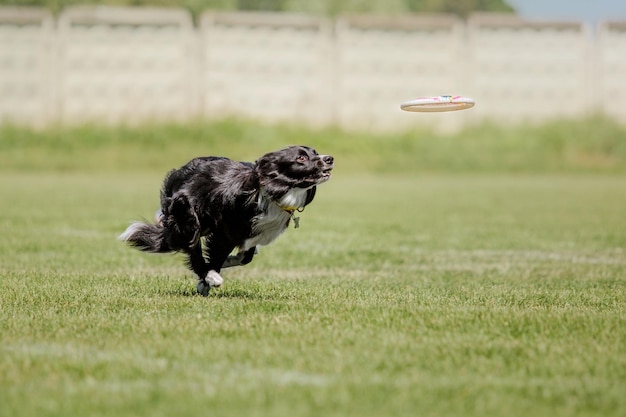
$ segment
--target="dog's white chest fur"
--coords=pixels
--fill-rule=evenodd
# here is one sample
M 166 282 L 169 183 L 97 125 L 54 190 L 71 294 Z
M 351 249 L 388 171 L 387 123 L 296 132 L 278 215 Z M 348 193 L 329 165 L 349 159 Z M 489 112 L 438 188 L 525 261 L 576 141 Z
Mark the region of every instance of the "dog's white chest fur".
M 271 201 L 262 191 L 259 195 L 259 199 L 258 203 L 262 212 L 253 219 L 252 237 L 246 240 L 240 249 L 244 251 L 259 245 L 268 245 L 284 232 L 288 226 L 293 211 L 305 205 L 307 194 L 307 189 L 297 188 L 291 190 L 278 201 Z

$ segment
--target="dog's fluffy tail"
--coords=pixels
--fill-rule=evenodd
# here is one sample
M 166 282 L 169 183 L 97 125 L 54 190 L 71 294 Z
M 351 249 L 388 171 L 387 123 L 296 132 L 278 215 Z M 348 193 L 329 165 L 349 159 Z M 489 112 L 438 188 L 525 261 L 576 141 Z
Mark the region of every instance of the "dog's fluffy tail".
M 172 251 L 165 238 L 165 230 L 163 226 L 159 224 L 152 224 L 141 222 L 133 222 L 118 238 L 118 240 L 124 241 L 140 250 L 155 253 L 164 253 Z

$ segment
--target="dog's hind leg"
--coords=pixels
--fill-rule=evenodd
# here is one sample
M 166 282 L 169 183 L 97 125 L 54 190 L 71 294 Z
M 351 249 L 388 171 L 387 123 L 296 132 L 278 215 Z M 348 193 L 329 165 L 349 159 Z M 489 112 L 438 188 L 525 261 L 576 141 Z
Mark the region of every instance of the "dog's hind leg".
M 188 266 L 197 276 L 198 281 L 197 284 L 197 292 L 204 296 L 208 296 L 211 286 L 207 281 L 207 277 L 209 273 L 209 267 L 204 258 L 201 245 L 198 243 L 195 247 L 191 248 L 186 251 L 188 255 Z
M 218 238 L 214 235 L 210 235 L 206 237 L 204 253 L 200 252 L 200 259 L 194 249 L 193 258 L 190 253 L 189 261 L 191 268 L 198 274 L 197 292 L 206 297 L 209 293 L 211 288 L 223 285 L 223 279 L 220 274 L 221 269 L 230 252 L 234 249 L 234 245 L 227 244 L 227 240 Z M 194 265 L 198 266 L 197 271 Z

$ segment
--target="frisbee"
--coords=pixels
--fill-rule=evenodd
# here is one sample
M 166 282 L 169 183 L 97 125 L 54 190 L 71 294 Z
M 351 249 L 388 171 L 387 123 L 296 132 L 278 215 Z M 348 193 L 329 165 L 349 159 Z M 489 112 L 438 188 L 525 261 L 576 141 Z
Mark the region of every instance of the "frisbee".
M 413 112 L 443 112 L 469 109 L 475 105 L 475 101 L 472 99 L 467 97 L 459 96 L 441 95 L 443 96 L 423 97 L 418 98 L 402 103 L 400 107 L 403 110 Z

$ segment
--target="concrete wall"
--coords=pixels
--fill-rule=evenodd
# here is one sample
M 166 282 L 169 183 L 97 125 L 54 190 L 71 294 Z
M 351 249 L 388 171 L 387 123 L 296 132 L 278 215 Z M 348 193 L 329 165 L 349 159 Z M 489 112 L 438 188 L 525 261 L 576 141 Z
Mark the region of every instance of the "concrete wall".
M 267 120 L 304 122 L 316 126 L 335 124 L 351 129 L 397 130 L 425 124 L 441 129 L 453 129 L 488 118 L 509 122 L 539 121 L 555 117 L 575 117 L 600 111 L 626 122 L 626 71 L 626 22 L 605 22 L 594 29 L 577 22 L 527 22 L 511 15 L 475 14 L 466 22 L 449 15 L 375 16 L 343 16 L 334 20 L 305 15 L 264 13 L 225 13 L 207 12 L 199 17 L 196 26 L 188 12 L 178 9 L 90 7 L 71 7 L 55 18 L 43 9 L 2 7 L 0 11 L 0 120 L 31 125 L 93 121 L 111 123 L 172 119 L 209 118 L 237 115 Z M 417 96 L 459 94 L 475 98 L 478 104 L 471 111 L 437 114 L 416 114 L 399 111 L 399 103 Z
M 32 123 L 40 124 L 54 119 L 53 109 L 58 100 L 54 91 L 57 71 L 54 50 L 56 46 L 54 23 L 51 15 L 44 11 L 36 9 L 12 9 L 0 8 L 0 120 L 8 120 L 28 124 Z

